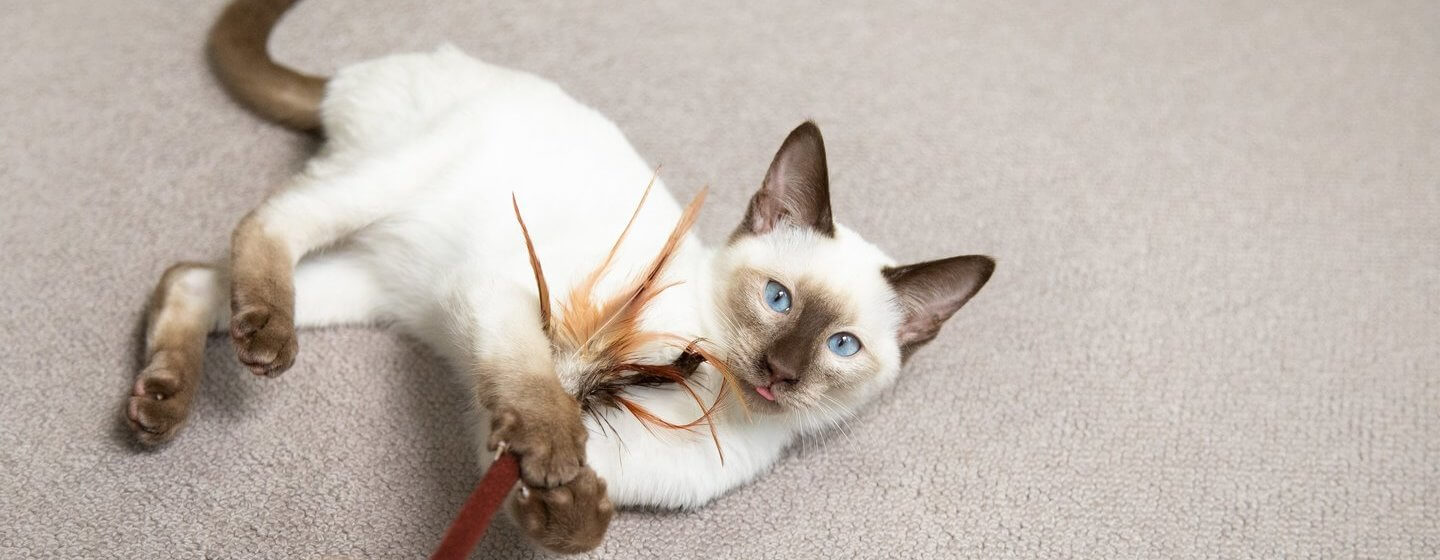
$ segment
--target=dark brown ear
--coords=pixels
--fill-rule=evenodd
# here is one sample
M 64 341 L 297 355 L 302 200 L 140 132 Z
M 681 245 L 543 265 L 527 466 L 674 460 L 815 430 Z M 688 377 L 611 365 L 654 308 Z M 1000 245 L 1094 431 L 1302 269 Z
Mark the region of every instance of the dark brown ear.
M 970 255 L 925 262 L 898 267 L 882 269 L 882 273 L 898 295 L 905 314 L 897 334 L 903 359 L 936 336 L 944 322 L 952 316 L 984 286 L 993 272 L 995 264 L 991 257 Z
M 820 131 L 813 122 L 807 121 L 792 131 L 785 140 L 772 161 L 761 188 L 752 198 L 745 217 L 731 239 L 748 234 L 764 234 L 787 222 L 795 226 L 811 228 L 824 235 L 834 237 L 834 227 L 831 211 L 828 184 L 828 173 L 824 145 Z

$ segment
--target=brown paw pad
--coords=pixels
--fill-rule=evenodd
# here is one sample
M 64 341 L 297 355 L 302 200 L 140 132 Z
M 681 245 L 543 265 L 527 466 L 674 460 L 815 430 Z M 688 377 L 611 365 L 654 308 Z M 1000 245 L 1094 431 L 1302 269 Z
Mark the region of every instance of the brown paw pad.
M 592 469 L 584 468 L 580 474 L 567 484 L 552 489 L 530 489 L 528 493 L 524 492 L 513 501 L 512 512 L 516 520 L 529 537 L 548 550 L 561 553 L 580 553 L 590 551 L 600 545 L 616 510 L 606 494 L 606 485 Z
M 162 364 L 153 364 L 138 376 L 126 403 L 126 415 L 127 423 L 138 440 L 144 445 L 155 445 L 167 442 L 175 437 L 187 418 L 190 408 L 193 387 L 185 381 L 187 377 L 185 373 L 166 367 Z
M 493 451 L 503 442 L 518 459 L 522 481 L 528 486 L 540 488 L 553 488 L 574 480 L 584 467 L 585 442 L 587 435 L 576 406 L 573 414 L 564 406 L 542 408 L 543 412 L 526 414 L 525 409 L 506 408 L 495 411 L 492 417 L 489 446 Z
M 292 366 L 299 350 L 292 319 L 287 315 L 265 306 L 252 306 L 234 314 L 231 321 L 230 335 L 239 360 L 255 374 L 269 377 L 278 376 Z

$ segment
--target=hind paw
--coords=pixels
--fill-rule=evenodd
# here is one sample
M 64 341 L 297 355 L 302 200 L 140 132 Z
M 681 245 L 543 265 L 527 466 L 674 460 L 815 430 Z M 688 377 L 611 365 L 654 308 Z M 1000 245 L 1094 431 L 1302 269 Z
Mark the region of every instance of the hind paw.
M 183 364 L 184 360 L 175 360 L 162 352 L 151 358 L 150 364 L 137 376 L 131 395 L 127 400 L 126 413 L 127 423 L 139 442 L 146 445 L 157 445 L 170 441 L 176 436 L 188 417 L 198 374 L 198 366 Z
M 288 315 L 268 305 L 252 304 L 236 311 L 231 320 L 230 335 L 239 360 L 255 374 L 268 377 L 278 376 L 292 366 L 299 349 L 292 318 Z

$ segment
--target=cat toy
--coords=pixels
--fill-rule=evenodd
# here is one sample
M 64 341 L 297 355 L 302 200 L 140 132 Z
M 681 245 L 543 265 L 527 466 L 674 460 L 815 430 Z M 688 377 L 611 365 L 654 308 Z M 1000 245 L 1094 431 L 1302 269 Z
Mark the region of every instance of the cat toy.
M 535 246 L 513 195 L 512 205 L 523 236 L 538 289 L 541 323 L 556 353 L 570 353 L 589 365 L 582 377 L 576 397 L 583 411 L 591 414 L 606 408 L 626 411 L 648 426 L 677 430 L 689 430 L 706 426 L 723 462 L 723 455 L 712 418 L 722 400 L 718 397 L 708 406 L 687 381 L 701 363 L 710 363 L 721 375 L 720 395 L 737 386 L 723 362 L 699 340 L 691 340 L 674 334 L 641 329 L 641 313 L 660 293 L 678 283 L 661 281 L 682 240 L 694 223 L 706 193 L 703 188 L 685 208 L 661 251 L 641 273 L 610 297 L 598 300 L 593 290 L 604 276 L 644 205 L 656 179 L 653 175 L 627 224 L 602 262 L 568 292 L 560 307 L 558 318 L 552 313 L 550 293 Z M 431 560 L 464 559 L 483 537 L 493 516 L 519 480 L 518 460 L 501 445 L 495 459 L 446 532 Z M 697 419 L 684 424 L 666 421 L 623 395 L 627 387 L 660 385 L 677 384 L 699 405 L 701 413 Z M 643 349 L 656 343 L 674 344 L 684 350 L 671 364 L 644 364 L 637 359 Z

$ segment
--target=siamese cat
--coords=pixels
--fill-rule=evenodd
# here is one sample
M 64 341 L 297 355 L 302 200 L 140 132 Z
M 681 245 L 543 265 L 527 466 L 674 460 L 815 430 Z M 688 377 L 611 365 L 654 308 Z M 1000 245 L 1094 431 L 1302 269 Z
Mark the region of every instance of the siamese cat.
M 695 508 L 756 477 L 799 437 L 843 421 L 894 381 L 903 361 L 928 340 L 988 281 L 995 263 L 985 256 L 960 256 L 902 266 L 832 218 L 825 147 L 818 127 L 806 121 L 786 136 L 733 235 L 714 247 L 688 233 L 666 272 L 670 285 L 644 312 L 647 328 L 713 342 L 739 386 L 722 394 L 719 372 L 709 363 L 697 367 L 690 382 L 708 397 L 744 400 L 715 414 L 715 435 L 653 430 L 619 410 L 583 415 L 575 397 L 575 367 L 555 357 L 537 314 L 539 296 L 510 197 L 520 205 L 552 286 L 572 285 L 606 255 L 654 172 L 612 122 L 538 76 L 485 63 L 448 46 L 429 53 L 394 55 L 350 66 L 327 78 L 307 76 L 275 63 L 265 51 L 270 32 L 294 0 L 235 0 L 211 31 L 209 48 L 215 71 L 234 96 L 260 114 L 292 128 L 323 133 L 324 145 L 291 182 L 244 217 L 234 230 L 228 262 L 175 264 L 159 280 L 147 318 L 146 361 L 127 400 L 126 417 L 139 441 L 152 445 L 172 440 L 186 420 L 199 382 L 208 333 L 227 333 L 241 362 L 257 375 L 278 376 L 295 363 L 298 329 L 334 325 L 389 324 L 429 344 L 470 386 L 488 449 L 504 442 L 518 458 L 524 491 L 511 496 L 510 510 L 529 537 L 554 552 L 580 552 L 599 545 L 616 505 Z M 682 210 L 658 180 L 613 261 L 617 270 L 637 270 L 654 257 Z M 627 389 L 627 397 L 671 423 L 693 420 L 700 409 L 687 392 L 664 386 Z M 657 344 L 644 358 L 657 364 L 675 361 L 682 349 Z M 596 290 L 615 289 L 623 278 L 605 279 Z

